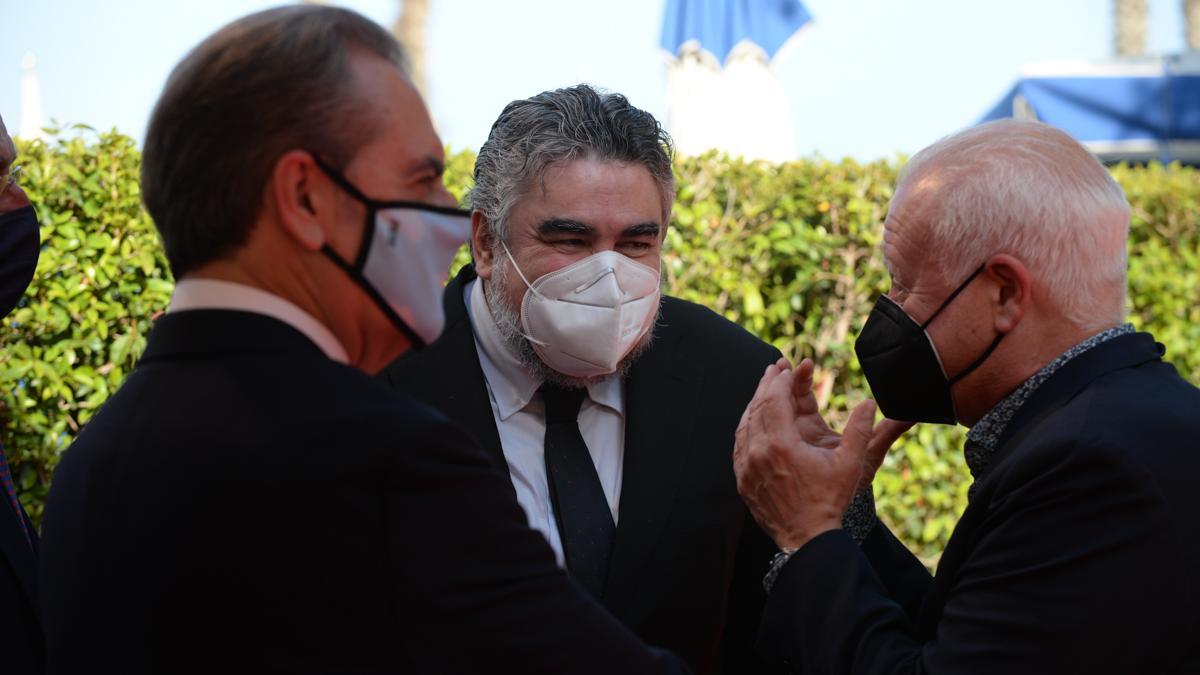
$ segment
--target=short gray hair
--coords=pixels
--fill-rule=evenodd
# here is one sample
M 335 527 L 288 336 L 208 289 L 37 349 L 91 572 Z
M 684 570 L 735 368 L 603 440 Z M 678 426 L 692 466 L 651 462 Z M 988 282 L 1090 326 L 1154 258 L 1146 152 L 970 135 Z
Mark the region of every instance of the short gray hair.
M 672 167 L 673 148 L 669 135 L 652 115 L 633 106 L 620 94 L 599 92 L 586 84 L 550 91 L 508 104 L 492 127 L 487 140 L 478 153 L 474 171 L 474 186 L 468 196 L 468 205 L 486 216 L 491 234 L 500 240 L 505 239 L 507 217 L 514 204 L 535 183 L 540 181 L 548 167 L 581 159 L 596 159 L 644 166 L 657 183 L 662 197 L 664 222 L 669 217 L 676 192 Z
M 1125 317 L 1126 251 L 1130 209 L 1123 191 L 1101 163 L 1069 135 L 1049 125 L 1031 121 L 1003 120 L 980 125 L 941 139 L 915 155 L 902 170 L 898 183 L 920 190 L 928 234 L 929 256 L 938 263 L 945 281 L 957 284 L 992 255 L 1006 253 L 1020 259 L 1045 287 L 1050 298 L 1066 320 L 1079 328 L 1092 329 L 1115 325 Z

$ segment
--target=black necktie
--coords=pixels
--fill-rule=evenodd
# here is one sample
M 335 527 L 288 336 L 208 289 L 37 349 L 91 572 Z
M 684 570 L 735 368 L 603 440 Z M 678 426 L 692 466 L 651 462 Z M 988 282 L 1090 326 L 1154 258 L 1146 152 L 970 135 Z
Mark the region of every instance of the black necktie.
M 568 569 L 576 580 L 596 598 L 602 597 L 615 535 L 615 524 L 594 464 L 578 426 L 578 415 L 587 390 L 566 390 L 546 383 L 541 390 L 546 408 L 546 426 L 544 453 L 550 494 Z

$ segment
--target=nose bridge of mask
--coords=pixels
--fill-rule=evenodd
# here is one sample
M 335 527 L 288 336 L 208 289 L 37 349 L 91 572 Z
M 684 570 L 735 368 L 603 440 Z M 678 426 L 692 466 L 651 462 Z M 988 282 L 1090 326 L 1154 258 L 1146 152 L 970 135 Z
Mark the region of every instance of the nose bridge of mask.
M 630 347 L 643 335 L 650 322 L 651 309 L 657 309 L 658 272 L 613 251 L 602 251 L 538 278 L 531 284 L 516 264 L 510 250 L 504 245 L 506 254 L 528 288 L 521 306 L 521 322 L 525 337 L 531 342 L 541 358 L 558 371 L 578 376 L 594 376 L 613 372 Z
M 890 320 L 902 334 L 906 332 L 911 340 L 920 340 L 927 343 L 933 355 L 944 378 L 948 377 L 938 349 L 925 327 L 941 312 L 940 308 L 923 324 L 918 323 L 893 299 L 887 295 L 880 295 L 877 304 L 880 314 Z M 896 345 L 894 349 L 899 349 L 901 345 Z M 871 321 L 872 316 L 867 319 Z

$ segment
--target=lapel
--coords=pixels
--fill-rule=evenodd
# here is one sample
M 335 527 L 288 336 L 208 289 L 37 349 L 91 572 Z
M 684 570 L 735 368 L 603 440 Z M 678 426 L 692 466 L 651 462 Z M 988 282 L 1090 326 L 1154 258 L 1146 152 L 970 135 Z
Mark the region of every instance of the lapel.
M 14 571 L 22 586 L 25 593 L 36 613 L 40 614 L 37 598 L 37 579 L 36 575 L 37 565 L 35 550 L 26 539 L 19 520 L 24 520 L 29 530 L 34 546 L 36 546 L 37 536 L 32 524 L 23 512 L 15 512 L 8 502 L 8 497 L 0 492 L 0 497 L 4 502 L 0 507 L 0 553 Z
M 1001 435 L 999 448 L 992 459 L 987 476 L 995 475 L 1000 465 L 1049 417 L 1057 412 L 1083 390 L 1099 378 L 1117 370 L 1160 360 L 1165 349 L 1146 333 L 1136 333 L 1115 338 L 1093 348 L 1071 360 L 1047 379 L 1018 410 Z M 918 628 L 932 634 L 941 618 L 946 598 L 959 570 L 970 555 L 977 537 L 977 529 L 986 519 L 989 504 L 992 498 L 981 491 L 977 498 L 969 504 L 955 528 L 940 559 L 934 583 L 921 611 Z
M 447 286 L 443 298 L 446 322 L 442 335 L 424 350 L 407 354 L 388 369 L 387 376 L 392 385 L 415 396 L 450 417 L 470 434 L 507 474 L 508 470 L 475 343 L 474 335 L 464 299 L 464 287 L 477 277 L 472 264 L 467 264 Z
M 683 327 L 671 323 L 671 298 L 663 298 L 662 312 L 652 346 L 632 367 L 626 381 L 626 426 L 622 485 L 617 536 L 605 593 L 605 605 L 618 616 L 626 614 L 637 597 L 642 570 L 669 517 L 677 486 L 691 441 L 691 434 L 704 380 L 703 362 L 688 357 L 689 339 L 696 339 Z

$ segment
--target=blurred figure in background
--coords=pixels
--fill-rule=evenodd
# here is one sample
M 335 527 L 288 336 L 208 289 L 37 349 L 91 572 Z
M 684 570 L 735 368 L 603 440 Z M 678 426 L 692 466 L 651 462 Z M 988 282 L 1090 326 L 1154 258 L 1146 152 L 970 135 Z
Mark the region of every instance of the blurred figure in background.
M 19 501 L 4 446 L 0 445 L 0 513 L 0 672 L 18 675 L 43 672 L 44 658 L 43 639 L 39 619 L 38 592 L 36 583 L 38 535 Z M 0 118 L 0 318 L 14 309 L 34 276 L 40 249 L 40 234 L 36 211 L 16 181 L 15 146 Z

